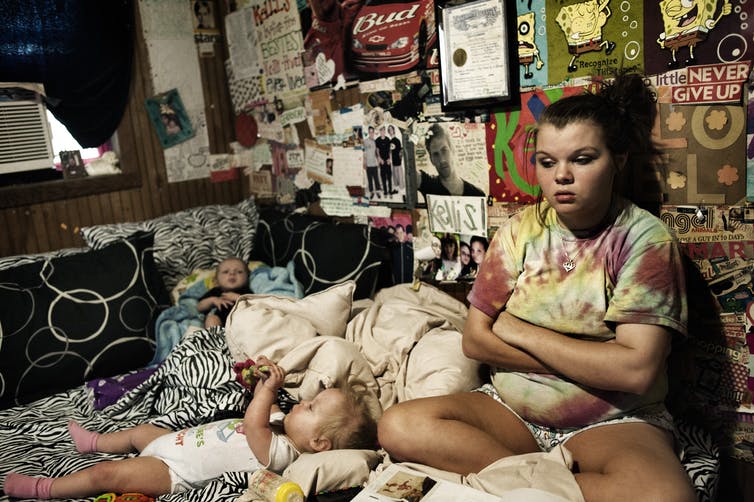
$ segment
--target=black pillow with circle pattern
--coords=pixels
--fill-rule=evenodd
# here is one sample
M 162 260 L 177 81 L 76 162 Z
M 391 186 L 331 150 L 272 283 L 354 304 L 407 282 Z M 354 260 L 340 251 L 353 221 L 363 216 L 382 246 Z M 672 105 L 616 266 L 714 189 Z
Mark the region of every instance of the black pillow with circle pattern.
M 103 248 L 35 262 L 0 270 L 0 339 L 0 409 L 22 404 L 78 386 L 91 378 L 111 376 L 142 367 L 150 361 L 154 353 L 153 325 L 157 311 L 170 300 L 152 257 L 153 235 L 141 232 Z
M 295 213 L 284 213 L 274 210 L 262 210 L 251 259 L 261 261 L 271 266 L 285 267 L 292 259 L 296 278 L 301 284 L 306 295 L 312 294 L 348 280 L 354 280 L 357 284 L 353 296 L 354 300 L 372 297 L 377 290 L 393 285 L 391 258 L 388 242 L 389 236 L 385 230 L 367 225 L 341 222 L 325 217 Z
M 259 217 L 253 196 L 252 197 L 234 205 L 205 205 L 165 215 L 149 220 L 137 222 L 106 224 L 82 228 L 81 233 L 84 240 L 91 248 L 99 249 L 115 241 L 126 237 L 138 231 L 154 232 L 154 260 L 168 290 L 172 289 L 177 283 L 197 269 L 213 268 L 226 257 L 238 257 L 244 260 L 249 260 Z
M 285 213 L 275 209 L 267 208 L 262 208 L 260 212 L 260 218 L 250 259 L 261 261 L 270 266 L 285 267 L 293 258 L 300 248 L 303 235 L 311 225 L 330 224 L 331 219 L 327 217 L 297 213 Z
M 91 249 L 87 247 L 80 247 L 76 248 L 65 248 L 47 252 L 23 255 L 16 255 L 4 257 L 0 257 L 0 270 L 4 270 L 10 268 L 45 260 L 55 258 L 77 254 L 89 251 Z

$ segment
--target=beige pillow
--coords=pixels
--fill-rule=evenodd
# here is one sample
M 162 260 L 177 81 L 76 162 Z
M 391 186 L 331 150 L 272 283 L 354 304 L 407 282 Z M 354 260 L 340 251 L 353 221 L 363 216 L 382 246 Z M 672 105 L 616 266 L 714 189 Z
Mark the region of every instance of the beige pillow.
M 318 493 L 324 491 L 332 491 L 341 490 L 363 485 L 368 479 L 370 471 L 381 461 L 381 456 L 374 450 L 364 450 L 341 449 L 315 453 L 303 453 L 284 471 L 283 476 L 300 485 L 305 494 Z
M 278 361 L 291 350 L 307 340 L 319 335 L 344 337 L 346 325 L 350 318 L 353 292 L 355 288 L 355 282 L 348 281 L 300 299 L 282 296 L 259 294 L 243 295 L 236 303 L 228 317 L 225 327 L 226 340 L 232 357 L 237 362 L 263 354 L 274 361 Z
M 406 369 L 404 393 L 401 397 L 401 401 L 411 399 L 469 391 L 481 386 L 480 363 L 464 356 L 461 346 L 462 334 L 455 330 L 435 329 L 430 331 L 421 338 L 411 350 Z

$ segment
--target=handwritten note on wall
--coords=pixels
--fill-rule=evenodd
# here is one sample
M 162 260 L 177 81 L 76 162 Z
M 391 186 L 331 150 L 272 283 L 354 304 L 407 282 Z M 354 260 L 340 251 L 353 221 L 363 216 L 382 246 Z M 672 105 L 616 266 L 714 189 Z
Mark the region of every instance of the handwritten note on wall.
M 332 159 L 331 147 L 321 145 L 310 139 L 305 139 L 305 165 L 307 176 L 317 181 L 324 183 L 332 183 L 332 172 L 327 172 L 328 159 Z
M 429 218 L 429 224 L 431 232 L 436 233 L 449 232 L 447 233 L 477 235 L 487 237 L 487 221 L 486 202 L 485 197 L 442 196 L 427 194 L 427 210 Z
M 300 19 L 296 3 L 291 0 L 254 0 L 251 6 L 257 39 L 259 54 L 264 72 L 264 92 L 268 98 L 277 97 L 284 100 L 296 96 L 305 94 L 308 90 L 305 80 L 301 55 L 303 51 L 303 39 L 301 31 Z

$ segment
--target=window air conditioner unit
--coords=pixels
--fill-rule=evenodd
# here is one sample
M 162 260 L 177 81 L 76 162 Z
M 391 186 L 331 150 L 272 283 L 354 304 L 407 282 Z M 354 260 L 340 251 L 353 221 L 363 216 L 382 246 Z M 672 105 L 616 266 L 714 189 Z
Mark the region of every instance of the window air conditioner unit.
M 46 108 L 39 98 L 30 93 L 24 93 L 21 97 L 25 99 L 0 100 L 0 174 L 34 170 L 54 167 L 54 156 L 51 141 L 51 135 L 46 113 Z

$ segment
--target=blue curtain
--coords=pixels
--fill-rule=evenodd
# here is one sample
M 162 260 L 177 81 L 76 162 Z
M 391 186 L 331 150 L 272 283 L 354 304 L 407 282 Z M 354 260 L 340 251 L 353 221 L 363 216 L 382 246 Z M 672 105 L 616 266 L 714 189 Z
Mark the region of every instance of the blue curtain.
M 0 0 L 0 82 L 42 82 L 45 87 L 48 108 L 83 147 L 96 147 L 106 142 L 117 129 L 128 101 L 133 56 L 134 16 L 134 0 Z

